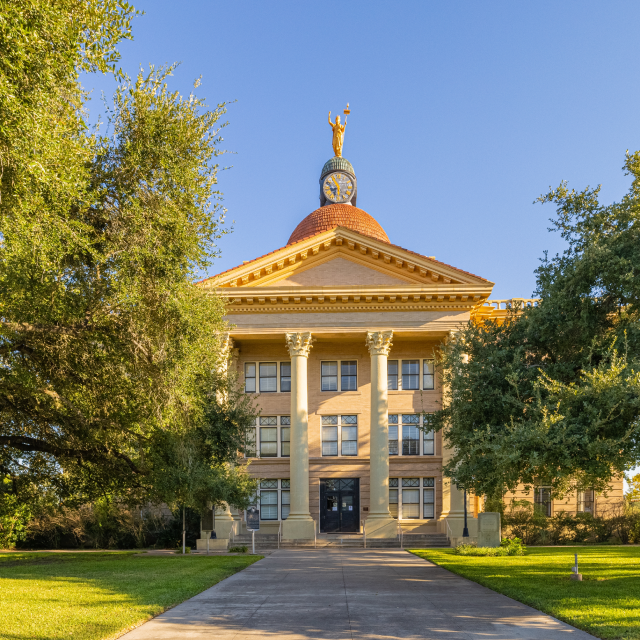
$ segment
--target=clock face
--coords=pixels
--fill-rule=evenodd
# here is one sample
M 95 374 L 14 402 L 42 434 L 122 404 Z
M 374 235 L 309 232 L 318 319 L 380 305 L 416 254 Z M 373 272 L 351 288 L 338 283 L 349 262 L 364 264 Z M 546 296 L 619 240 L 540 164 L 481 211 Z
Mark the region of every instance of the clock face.
M 354 185 L 352 179 L 346 174 L 338 172 L 328 175 L 325 179 L 323 185 L 323 192 L 327 200 L 337 203 L 348 202 L 351 198 L 354 191 Z

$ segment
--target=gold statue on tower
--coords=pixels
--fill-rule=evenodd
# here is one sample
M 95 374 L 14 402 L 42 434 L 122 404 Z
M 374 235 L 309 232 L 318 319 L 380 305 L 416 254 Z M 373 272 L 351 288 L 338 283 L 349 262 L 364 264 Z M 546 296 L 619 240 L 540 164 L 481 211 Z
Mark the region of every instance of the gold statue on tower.
M 335 157 L 342 157 L 342 150 L 344 138 L 344 134 L 347 123 L 347 117 L 350 112 L 349 105 L 347 102 L 347 106 L 344 110 L 345 118 L 344 125 L 341 124 L 340 117 L 339 115 L 336 116 L 335 123 L 331 121 L 331 111 L 329 112 L 328 121 L 333 131 L 333 135 L 332 144 Z

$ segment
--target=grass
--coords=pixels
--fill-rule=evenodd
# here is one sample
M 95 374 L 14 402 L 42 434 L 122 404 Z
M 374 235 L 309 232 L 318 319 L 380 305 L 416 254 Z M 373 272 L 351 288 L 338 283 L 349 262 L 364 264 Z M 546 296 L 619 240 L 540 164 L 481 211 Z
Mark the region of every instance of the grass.
M 610 546 L 593 547 L 529 548 L 526 556 L 489 557 L 455 556 L 452 550 L 412 550 L 413 553 L 455 573 L 540 610 L 603 639 L 640 640 L 640 547 Z M 569 580 L 575 552 L 579 558 L 579 570 L 583 577 L 583 582 Z
M 137 555 L 133 552 L 98 553 L 22 553 L 0 554 L 0 638 L 51 640 L 65 639 L 98 640 L 115 637 L 241 570 L 258 560 L 262 556 L 171 556 Z

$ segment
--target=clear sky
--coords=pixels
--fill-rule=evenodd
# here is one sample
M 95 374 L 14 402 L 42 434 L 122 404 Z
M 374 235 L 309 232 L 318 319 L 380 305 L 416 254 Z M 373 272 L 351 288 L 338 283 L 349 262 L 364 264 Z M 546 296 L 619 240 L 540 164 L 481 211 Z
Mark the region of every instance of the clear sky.
M 563 247 L 559 238 L 546 230 L 554 208 L 532 203 L 536 197 L 565 178 L 575 188 L 603 183 L 603 201 L 619 200 L 630 183 L 621 170 L 625 150 L 640 148 L 640 1 L 490 1 L 404 2 L 354 1 L 337 3 L 180 0 L 133 0 L 147 14 L 134 20 L 134 41 L 122 44 L 123 67 L 131 75 L 142 65 L 182 62 L 171 84 L 187 95 L 194 79 L 202 74 L 200 93 L 211 104 L 230 100 L 223 147 L 235 153 L 221 159 L 233 168 L 221 173 L 219 182 L 235 232 L 220 241 L 222 255 L 210 273 L 216 273 L 285 245 L 297 222 L 319 206 L 319 176 L 323 163 L 333 155 L 327 113 L 341 113 L 348 101 L 351 107 L 342 155 L 353 163 L 358 180 L 358 205 L 377 219 L 393 243 L 438 259 L 496 282 L 493 298 L 530 297 L 535 287 L 534 270 L 545 248 L 554 253 Z M 96 98 L 113 87 L 103 79 L 87 78 Z M 95 98 L 91 111 L 102 108 Z

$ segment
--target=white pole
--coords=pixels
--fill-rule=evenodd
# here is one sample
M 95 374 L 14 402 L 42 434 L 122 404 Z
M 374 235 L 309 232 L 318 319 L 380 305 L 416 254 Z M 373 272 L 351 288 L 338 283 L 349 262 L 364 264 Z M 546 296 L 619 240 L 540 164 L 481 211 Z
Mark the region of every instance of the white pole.
M 252 530 L 252 554 L 255 555 L 255 530 Z
M 186 537 L 185 520 L 185 507 L 183 504 L 183 546 L 183 551 L 182 549 L 183 556 L 186 552 L 186 542 L 185 535 Z

